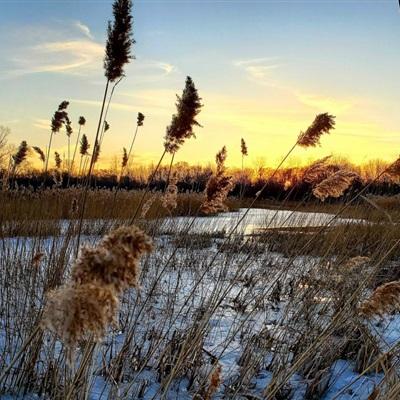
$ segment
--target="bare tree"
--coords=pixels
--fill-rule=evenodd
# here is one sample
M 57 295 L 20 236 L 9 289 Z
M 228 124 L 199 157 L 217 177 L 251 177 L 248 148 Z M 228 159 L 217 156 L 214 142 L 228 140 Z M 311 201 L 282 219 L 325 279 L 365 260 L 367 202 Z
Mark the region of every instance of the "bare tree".
M 10 129 L 7 127 L 0 125 L 0 167 L 4 167 L 5 166 L 8 159 L 10 153 L 10 149 L 8 145 L 8 137 L 10 133 Z

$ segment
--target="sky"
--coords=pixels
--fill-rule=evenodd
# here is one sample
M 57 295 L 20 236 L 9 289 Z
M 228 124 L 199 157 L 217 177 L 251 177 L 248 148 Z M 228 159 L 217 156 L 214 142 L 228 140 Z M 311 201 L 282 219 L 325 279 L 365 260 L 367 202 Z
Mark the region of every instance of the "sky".
M 105 167 L 121 156 L 123 147 L 129 147 L 139 111 L 146 115 L 144 126 L 140 128 L 133 154 L 134 163 L 157 162 L 163 150 L 163 136 L 175 110 L 176 93 L 180 95 L 187 75 L 193 78 L 204 105 L 197 119 L 203 128 L 196 128 L 196 139 L 190 139 L 176 155 L 176 161 L 205 164 L 213 163 L 215 154 L 225 144 L 228 150 L 228 166 L 240 166 L 240 138 L 244 138 L 250 151 L 245 163 L 249 167 L 264 163 L 271 166 L 277 163 L 295 142 L 300 131 L 306 129 L 318 113 L 327 112 L 336 116 L 336 129 L 322 138 L 320 148 L 295 150 L 288 164 L 304 163 L 329 154 L 348 158 L 358 164 L 374 159 L 394 160 L 400 152 L 399 72 L 400 68 L 400 8 L 396 0 L 135 0 L 133 10 L 135 43 L 133 50 L 135 58 L 126 68 L 126 76 L 117 87 L 107 118 L 110 128 L 105 137 L 100 160 Z M 70 100 L 69 112 L 75 128 L 72 141 L 76 138 L 78 117 L 83 114 L 88 122 L 84 129 L 91 143 L 94 138 L 105 84 L 103 61 L 107 21 L 112 18 L 112 0 L 0 0 L 0 35 L 1 39 L 0 78 L 0 124 L 11 128 L 10 141 L 16 144 L 25 139 L 31 145 L 46 148 L 51 117 L 61 100 Z M 55 136 L 53 147 L 63 156 L 68 152 L 65 131 Z

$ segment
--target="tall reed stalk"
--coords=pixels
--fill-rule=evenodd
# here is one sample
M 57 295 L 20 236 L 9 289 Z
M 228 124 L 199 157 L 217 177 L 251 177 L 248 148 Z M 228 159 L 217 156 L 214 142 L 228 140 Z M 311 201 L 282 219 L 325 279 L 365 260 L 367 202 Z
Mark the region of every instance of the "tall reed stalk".
M 132 59 L 131 48 L 135 42 L 132 36 L 132 18 L 131 14 L 132 4 L 131 0 L 115 0 L 113 4 L 113 10 L 114 20 L 112 24 L 109 20 L 108 27 L 108 37 L 105 52 L 104 66 L 106 79 L 106 83 L 97 127 L 94 143 L 99 143 L 99 135 L 103 120 L 103 115 L 109 87 L 110 83 L 114 82 L 124 76 L 124 66 Z M 95 159 L 95 153 L 93 151 L 87 174 L 87 181 L 84 190 L 80 213 L 76 250 L 77 253 L 80 245 L 80 237 L 85 210 L 88 191 L 89 189 L 91 176 Z
M 77 138 L 75 144 L 73 155 L 71 162 L 69 166 L 69 178 L 70 180 L 70 176 L 73 172 L 74 165 L 76 153 L 78 148 L 81 132 L 82 127 L 86 124 L 86 119 L 82 116 L 80 116 L 78 122 L 79 128 Z M 68 179 L 68 181 L 69 184 L 69 180 Z
M 51 130 L 47 152 L 44 172 L 47 173 L 48 169 L 48 165 L 51 148 L 53 136 L 54 134 L 58 133 L 64 124 L 67 128 L 67 132 L 71 128 L 68 116 L 67 109 L 69 102 L 64 100 L 58 107 L 53 116 L 51 123 Z
M 177 99 L 176 105 L 177 113 L 173 115 L 170 125 L 166 129 L 166 133 L 164 139 L 164 150 L 158 162 L 149 179 L 145 190 L 130 222 L 132 224 L 138 216 L 146 196 L 149 192 L 150 186 L 164 158 L 167 153 L 174 155 L 186 141 L 186 140 L 196 136 L 193 130 L 195 126 L 202 127 L 195 119 L 201 110 L 202 104 L 199 95 L 192 78 L 188 76 L 185 83 L 185 87 L 181 96 L 176 95 Z

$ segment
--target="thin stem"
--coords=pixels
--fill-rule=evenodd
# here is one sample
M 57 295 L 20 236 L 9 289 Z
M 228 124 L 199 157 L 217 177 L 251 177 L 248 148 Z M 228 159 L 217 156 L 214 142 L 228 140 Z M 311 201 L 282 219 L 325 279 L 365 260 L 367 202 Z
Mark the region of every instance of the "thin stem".
M 133 146 L 135 142 L 138 131 L 139 125 L 136 125 L 136 127 L 135 131 L 134 136 L 131 143 L 127 156 L 127 159 L 126 166 L 128 166 L 129 160 L 132 152 Z M 125 167 L 122 167 L 121 170 L 120 179 L 122 178 Z
M 116 86 L 120 83 L 123 78 L 123 75 L 113 86 L 108 100 L 106 109 L 104 114 L 104 118 L 102 126 L 101 135 L 100 133 L 99 147 L 101 146 L 104 138 L 105 128 L 105 122 L 107 118 L 110 105 L 112 99 Z
M 39 332 L 41 330 L 40 325 L 36 325 L 36 326 L 27 339 L 25 339 L 24 343 L 23 343 L 18 351 L 11 361 L 9 365 L 1 372 L 0 377 L 0 385 L 3 381 L 3 380 L 14 365 L 25 351 L 28 346 Z
M 49 145 L 47 151 L 46 161 L 45 170 L 45 176 L 47 173 L 48 168 L 48 164 L 50 153 L 51 147 L 53 135 L 54 133 L 52 129 L 50 136 L 49 143 Z
M 67 186 L 69 186 L 70 178 L 70 176 L 73 172 L 74 163 L 77 149 L 78 147 L 81 131 L 81 125 L 79 125 L 79 128 L 74 150 L 72 160 L 69 167 L 68 182 Z
M 150 189 L 150 185 L 152 182 L 155 176 L 156 172 L 157 172 L 166 153 L 165 149 L 161 157 L 149 180 L 144 193 L 143 194 L 141 198 L 133 216 L 130 221 L 130 224 L 133 224 L 143 204 L 145 198 Z
M 95 152 L 93 150 L 91 158 L 88 172 L 87 177 L 87 182 L 84 190 L 79 221 L 78 230 L 76 250 L 76 254 L 78 254 L 80 243 L 80 238 L 82 229 L 83 219 L 85 211 L 88 192 L 90 184 L 90 179 L 94 163 Z M 104 92 L 103 100 L 97 128 L 96 135 L 94 143 L 98 143 L 98 139 L 100 131 L 101 123 L 102 123 L 105 104 L 108 90 L 110 81 L 108 79 L 107 81 Z
M 175 155 L 175 151 L 172 155 L 169 167 L 168 176 L 167 174 L 166 184 L 164 189 L 164 193 L 165 192 L 169 184 L 170 176 L 171 171 L 174 160 Z

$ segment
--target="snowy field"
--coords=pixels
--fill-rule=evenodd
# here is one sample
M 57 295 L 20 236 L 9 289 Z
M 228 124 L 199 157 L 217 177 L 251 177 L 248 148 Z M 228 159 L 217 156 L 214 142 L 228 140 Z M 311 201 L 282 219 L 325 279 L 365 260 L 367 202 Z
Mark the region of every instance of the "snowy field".
M 364 223 L 356 220 L 334 218 L 329 214 L 253 209 L 243 218 L 245 210 L 209 217 L 181 217 L 159 221 L 155 237 L 155 250 L 142 264 L 141 291 L 131 290 L 125 293 L 117 326 L 110 329 L 109 334 L 94 348 L 88 399 L 140 398 L 145 399 L 193 399 L 208 382 L 216 362 L 221 368 L 221 381 L 212 399 L 267 399 L 265 390 L 279 369 L 281 373 L 289 370 L 296 353 L 296 345 L 312 330 L 320 332 L 330 325 L 332 299 L 328 288 L 312 296 L 311 311 L 304 312 L 296 299 L 307 295 L 308 287 L 301 279 L 312 271 L 321 269 L 327 260 L 315 257 L 287 257 L 270 251 L 265 243 L 255 241 L 251 234 L 265 228 L 310 227 L 338 224 Z M 17 253 L 23 261 L 12 267 L 4 261 L 1 265 L 3 275 L 9 273 L 8 268 L 19 268 L 20 272 L 13 288 L 2 286 L 2 299 L 8 303 L 7 310 L 1 313 L 0 354 L 7 364 L 22 343 L 29 329 L 20 322 L 22 313 L 40 309 L 54 254 L 63 254 L 63 262 L 70 264 L 74 257 L 74 238 L 66 238 L 64 221 L 60 237 L 2 239 L 2 253 L 5 260 Z M 382 372 L 370 370 L 361 375 L 354 359 L 341 358 L 339 353 L 325 360 L 316 392 L 309 392 L 316 379 L 301 368 L 288 376 L 280 398 L 302 400 L 314 398 L 325 400 L 366 400 L 383 377 Z M 400 317 L 395 315 L 363 324 L 384 351 L 396 345 L 400 338 Z M 45 332 L 36 364 L 38 378 L 52 364 L 65 365 L 65 356 L 61 342 Z M 29 399 L 48 398 L 44 393 L 40 398 L 33 389 L 25 393 L 21 386 L 15 394 L 17 375 L 10 375 L 2 390 L 4 399 Z M 39 250 L 45 255 L 33 280 L 23 275 L 33 254 Z M 234 229 L 241 234 L 239 246 L 223 248 L 227 241 L 224 235 Z M 119 359 L 121 372 L 117 379 L 113 374 L 112 366 L 120 353 Z M 76 352 L 75 365 L 70 372 L 79 366 L 84 348 L 83 344 Z M 98 239 L 95 235 L 85 235 L 81 243 L 95 244 Z M 177 243 L 177 233 L 188 236 L 184 245 Z M 179 363 L 179 354 L 186 348 L 187 361 Z M 31 298 L 27 300 L 26 294 L 35 285 Z M 207 233 L 207 238 L 199 242 L 198 235 Z M 191 242 L 191 235 L 196 235 L 197 243 Z

